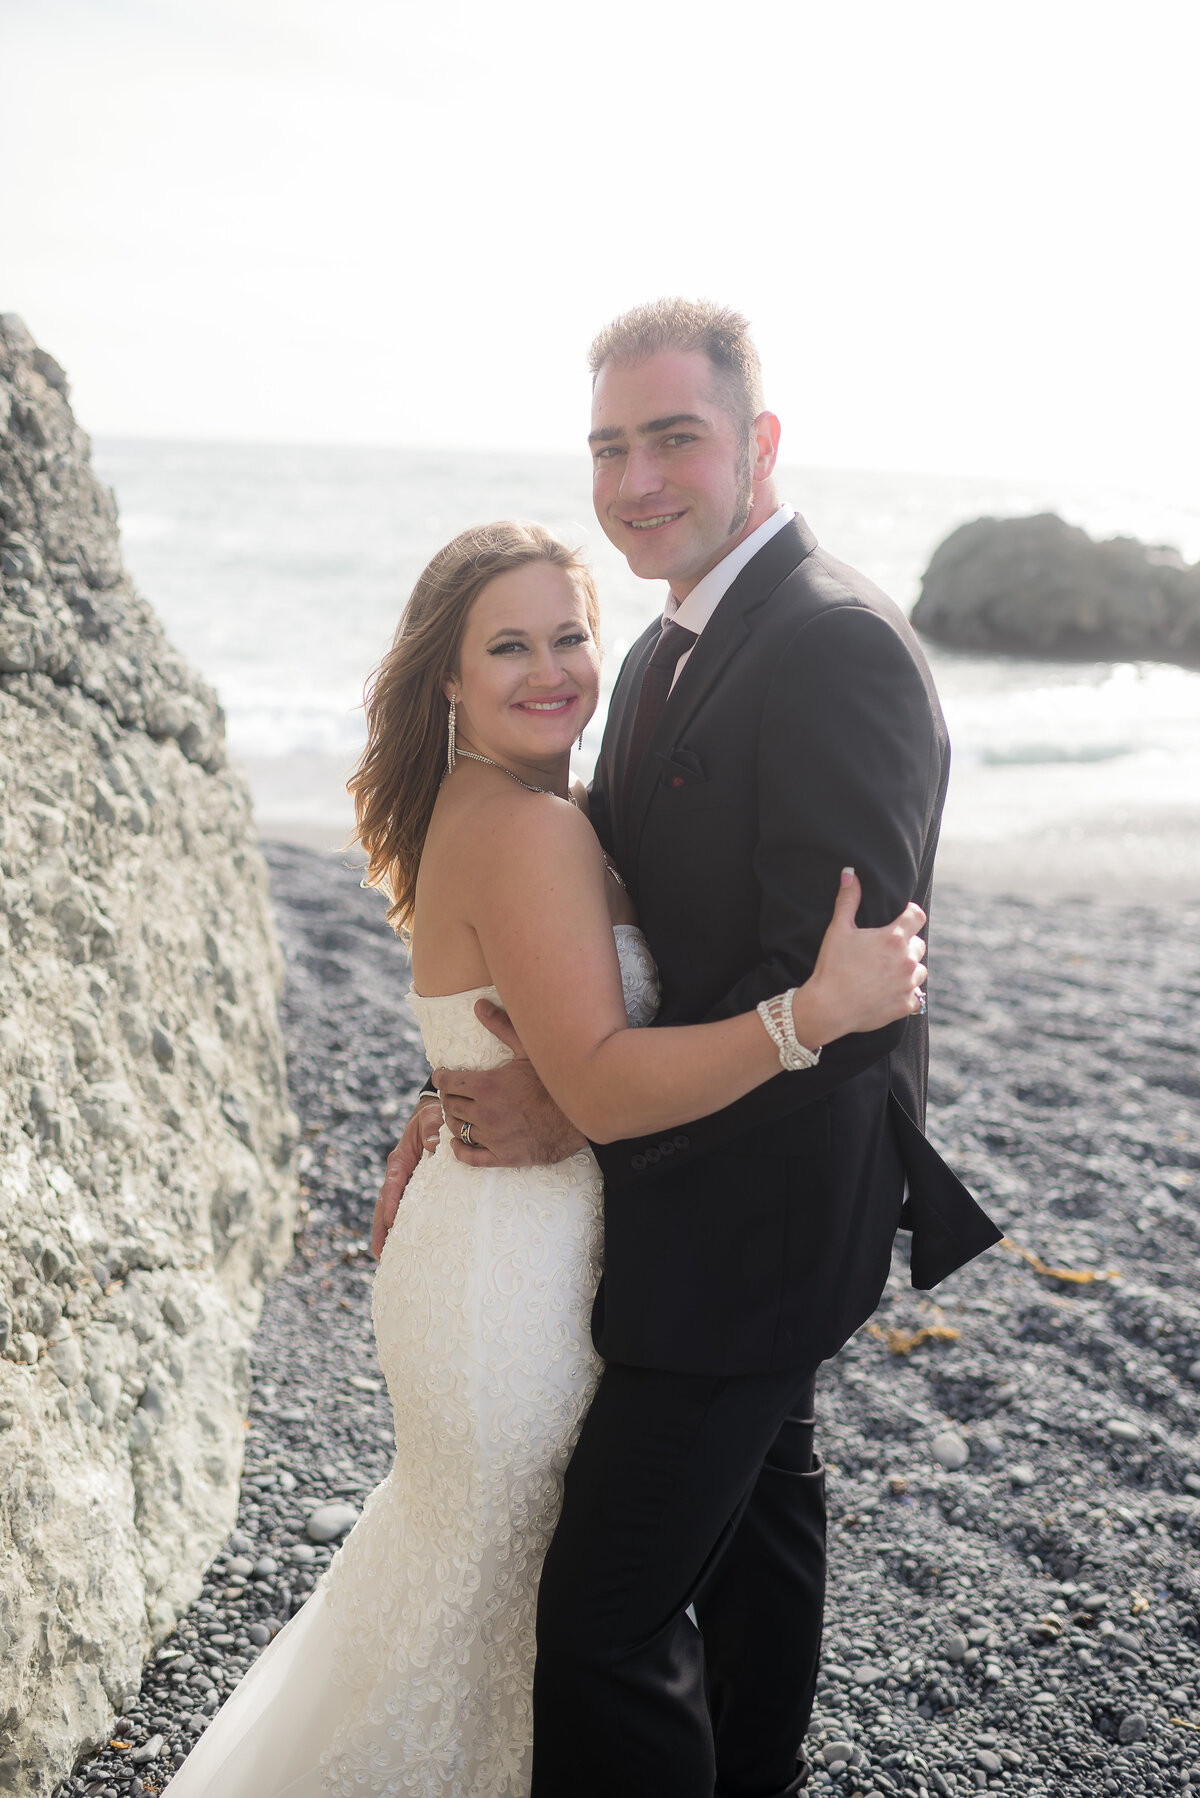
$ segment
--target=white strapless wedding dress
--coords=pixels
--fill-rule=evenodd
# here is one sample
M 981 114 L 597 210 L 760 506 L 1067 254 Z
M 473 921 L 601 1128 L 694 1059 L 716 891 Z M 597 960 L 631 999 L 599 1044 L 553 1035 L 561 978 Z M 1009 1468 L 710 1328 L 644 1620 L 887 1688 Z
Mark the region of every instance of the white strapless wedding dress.
M 547 1168 L 478 1170 L 456 1162 L 445 1127 L 436 1151 L 415 1171 L 389 1235 L 375 1280 L 373 1307 L 377 1349 L 395 1413 L 396 1459 L 313 1594 L 249 1670 L 165 1790 L 173 1798 L 362 1798 L 366 1793 L 444 1798 L 524 1798 L 528 1792 L 535 1602 L 542 1561 L 559 1513 L 562 1477 L 599 1372 L 588 1329 L 601 1249 L 601 1177 L 590 1150 Z M 510 1054 L 476 1019 L 473 1005 L 494 987 L 439 997 L 409 996 L 432 1066 L 483 1069 L 500 1066 Z M 615 928 L 629 1022 L 645 1026 L 658 1009 L 659 979 L 643 935 L 634 925 Z

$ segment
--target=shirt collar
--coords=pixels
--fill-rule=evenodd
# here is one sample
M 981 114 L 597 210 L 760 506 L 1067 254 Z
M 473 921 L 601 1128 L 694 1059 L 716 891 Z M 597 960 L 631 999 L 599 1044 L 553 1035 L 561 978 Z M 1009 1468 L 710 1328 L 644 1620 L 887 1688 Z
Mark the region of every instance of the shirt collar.
M 682 602 L 668 592 L 663 617 L 699 635 L 736 577 L 765 544 L 796 516 L 794 509 L 786 504 L 780 506 L 761 526 L 740 542 L 702 578 Z

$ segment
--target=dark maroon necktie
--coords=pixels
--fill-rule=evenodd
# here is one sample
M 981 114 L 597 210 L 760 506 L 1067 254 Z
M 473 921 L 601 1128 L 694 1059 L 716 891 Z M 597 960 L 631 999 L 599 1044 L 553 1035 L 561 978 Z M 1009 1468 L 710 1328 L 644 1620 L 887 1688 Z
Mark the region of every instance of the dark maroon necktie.
M 698 641 L 698 634 L 670 620 L 664 620 L 660 636 L 644 672 L 627 757 L 624 796 L 626 810 L 630 803 L 634 781 L 648 744 L 663 712 L 679 660 Z

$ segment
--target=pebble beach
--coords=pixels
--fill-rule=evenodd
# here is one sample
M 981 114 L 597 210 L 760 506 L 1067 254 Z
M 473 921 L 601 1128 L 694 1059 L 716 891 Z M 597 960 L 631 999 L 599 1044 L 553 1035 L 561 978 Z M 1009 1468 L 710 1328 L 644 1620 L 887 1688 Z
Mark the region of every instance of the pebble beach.
M 1170 893 L 1156 905 L 1064 898 L 1029 904 L 963 883 L 938 888 L 931 925 L 931 1136 L 1008 1234 L 1005 1243 L 925 1296 L 909 1286 L 903 1236 L 880 1312 L 825 1369 L 818 1388 L 818 1444 L 829 1467 L 830 1579 L 823 1666 L 809 1746 L 813 1789 L 869 1798 L 950 1798 L 984 1789 L 1047 1798 L 1200 1792 L 1200 1385 L 1200 1075 L 1195 1044 L 1200 982 L 1200 904 Z M 292 1097 L 304 1130 L 305 1211 L 293 1261 L 269 1291 L 256 1345 L 238 1528 L 209 1570 L 200 1599 L 158 1650 L 106 1746 L 59 1786 L 59 1798 L 118 1798 L 158 1792 L 243 1671 L 310 1591 L 392 1456 L 390 1413 L 371 1338 L 369 1224 L 384 1159 L 426 1070 L 417 1029 L 404 1004 L 408 967 L 375 897 L 343 858 L 273 842 L 265 846 L 288 973 L 283 1009 Z

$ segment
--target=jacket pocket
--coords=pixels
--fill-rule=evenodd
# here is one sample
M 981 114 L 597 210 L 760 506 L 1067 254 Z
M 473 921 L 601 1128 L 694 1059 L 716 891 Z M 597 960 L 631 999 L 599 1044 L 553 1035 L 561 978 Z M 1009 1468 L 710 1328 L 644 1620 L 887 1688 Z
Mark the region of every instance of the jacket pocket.
M 740 801 L 737 785 L 729 780 L 684 780 L 678 776 L 663 775 L 660 788 L 660 801 L 667 813 L 714 809 L 735 806 Z M 672 784 L 678 778 L 682 784 Z

